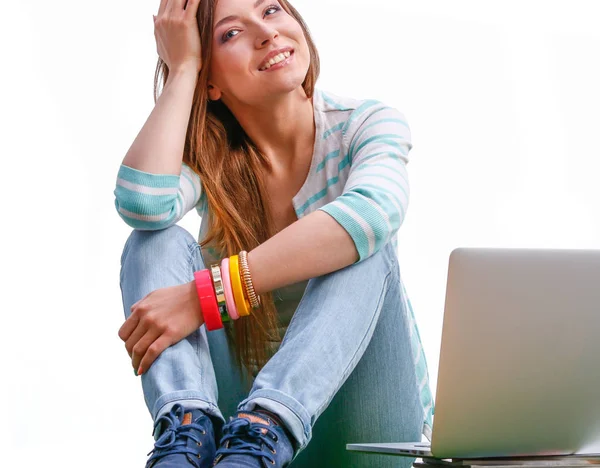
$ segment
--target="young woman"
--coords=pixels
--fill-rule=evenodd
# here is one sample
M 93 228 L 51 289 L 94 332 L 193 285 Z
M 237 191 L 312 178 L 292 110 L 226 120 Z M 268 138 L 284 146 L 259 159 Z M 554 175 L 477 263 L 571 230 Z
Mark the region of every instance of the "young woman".
M 144 399 L 153 419 L 155 444 L 146 467 L 285 467 L 374 467 L 410 465 L 413 460 L 348 452 L 345 444 L 355 442 L 415 441 L 429 435 L 433 410 L 425 360 L 413 313 L 402 282 L 397 257 L 397 232 L 405 217 L 409 196 L 406 166 L 411 145 L 409 128 L 402 113 L 377 101 L 341 97 L 315 87 L 319 72 L 318 53 L 300 14 L 285 0 L 162 0 L 154 23 L 159 59 L 155 81 L 155 107 L 124 159 L 117 177 L 115 206 L 121 218 L 133 229 L 122 252 L 120 283 L 126 320 L 119 331 L 137 374 L 141 374 Z M 202 219 L 198 241 L 176 223 L 194 207 Z M 157 97 L 158 76 L 163 75 L 163 91 Z

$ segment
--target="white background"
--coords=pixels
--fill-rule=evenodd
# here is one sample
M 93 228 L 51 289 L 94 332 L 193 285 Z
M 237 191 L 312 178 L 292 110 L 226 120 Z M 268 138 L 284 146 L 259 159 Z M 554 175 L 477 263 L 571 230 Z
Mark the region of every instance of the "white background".
M 120 467 L 143 466 L 152 445 L 152 421 L 143 399 L 141 385 L 117 332 L 124 320 L 119 284 L 120 254 L 131 229 L 115 213 L 113 189 L 120 163 L 153 107 L 152 89 L 156 55 L 152 19 L 159 1 L 50 2 L 3 2 L 0 26 L 2 198 L 2 313 L 0 349 L 2 360 L 0 447 L 3 466 Z M 452 2 L 299 0 L 294 3 L 309 24 L 323 61 L 319 87 L 341 95 L 379 99 L 403 111 L 411 128 L 414 147 L 410 154 L 411 204 L 399 238 L 402 274 L 420 326 L 435 392 L 448 256 L 457 246 L 600 248 L 599 173 L 600 84 L 598 11 L 595 1 L 456 1 Z M 200 220 L 194 210 L 179 223 L 197 236 Z

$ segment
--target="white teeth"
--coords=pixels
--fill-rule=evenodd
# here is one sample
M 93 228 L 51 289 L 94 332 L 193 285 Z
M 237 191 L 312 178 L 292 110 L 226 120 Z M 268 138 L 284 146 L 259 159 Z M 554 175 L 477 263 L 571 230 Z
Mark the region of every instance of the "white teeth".
M 270 59 L 267 63 L 261 70 L 265 70 L 269 68 L 273 65 L 282 61 L 289 57 L 292 53 L 290 51 L 286 51 L 286 52 L 278 54 L 278 55 Z

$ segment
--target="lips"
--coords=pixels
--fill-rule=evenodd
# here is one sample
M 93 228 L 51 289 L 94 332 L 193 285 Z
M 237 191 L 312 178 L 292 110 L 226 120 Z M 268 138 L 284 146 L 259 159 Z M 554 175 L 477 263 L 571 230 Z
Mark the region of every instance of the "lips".
M 288 51 L 292 54 L 294 50 L 292 47 L 286 46 L 287 47 L 282 47 L 274 50 L 268 53 L 263 59 L 258 67 L 259 70 L 263 68 L 268 62 L 270 60 L 274 57 L 280 54 Z

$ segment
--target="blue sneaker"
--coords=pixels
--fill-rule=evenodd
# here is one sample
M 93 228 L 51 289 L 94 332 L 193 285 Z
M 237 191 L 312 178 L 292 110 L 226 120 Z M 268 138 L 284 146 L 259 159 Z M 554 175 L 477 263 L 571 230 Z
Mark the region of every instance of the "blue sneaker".
M 162 423 L 160 437 L 156 440 L 154 449 L 147 454 L 151 455 L 146 464 L 146 468 L 180 468 L 184 467 L 205 468 L 211 467 L 215 456 L 216 446 L 212 421 L 203 411 L 196 409 L 186 411 L 182 405 L 178 403 L 173 406 L 169 412 L 159 417 L 155 423 L 155 429 Z
M 213 466 L 220 468 L 283 468 L 289 465 L 293 457 L 294 451 L 290 436 L 284 428 L 280 421 L 261 411 L 238 411 L 235 418 L 231 417 L 229 422 L 223 426 L 223 436 L 220 442 L 220 447 L 216 452 Z

